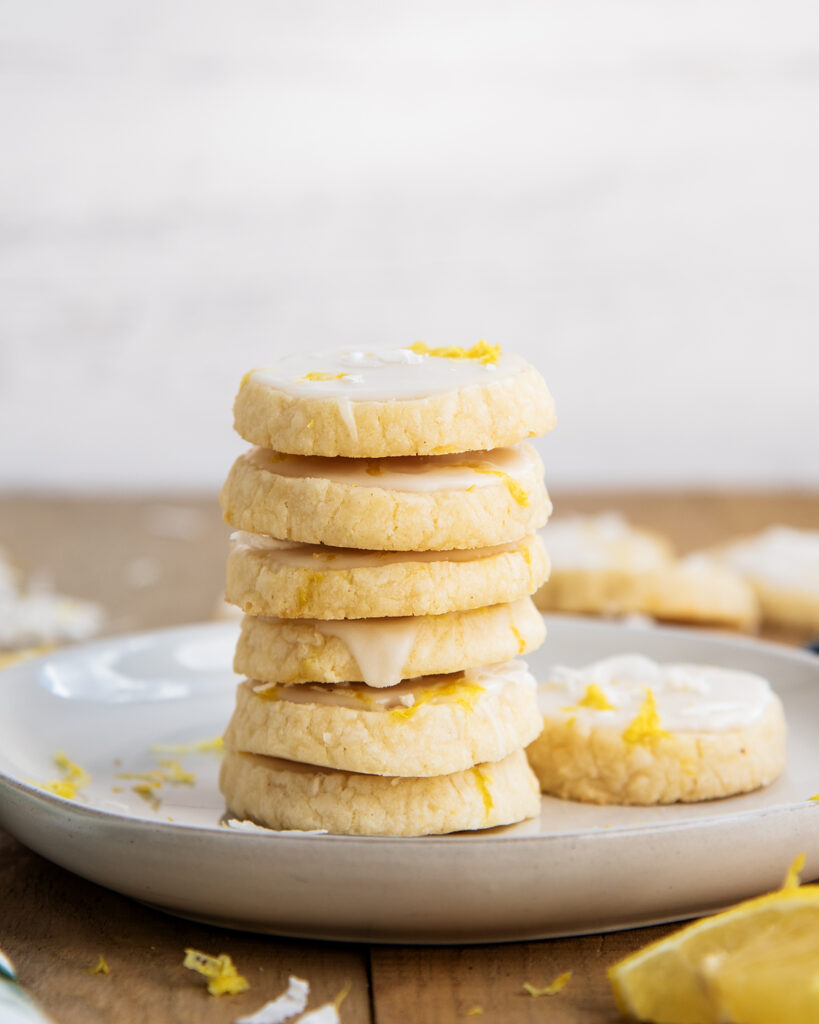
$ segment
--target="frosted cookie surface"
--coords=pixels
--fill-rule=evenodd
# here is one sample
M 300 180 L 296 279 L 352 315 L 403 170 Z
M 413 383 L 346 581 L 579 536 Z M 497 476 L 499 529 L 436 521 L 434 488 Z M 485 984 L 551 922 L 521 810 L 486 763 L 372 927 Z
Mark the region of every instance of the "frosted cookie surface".
M 258 448 L 238 457 L 219 496 L 225 518 L 235 528 L 301 542 L 368 549 L 411 551 L 484 547 L 516 540 L 544 525 L 552 509 L 543 481 L 543 466 L 533 447 L 523 444 L 491 451 L 432 456 L 362 459 L 292 456 Z
M 561 797 L 599 803 L 651 804 L 710 799 L 747 791 L 769 783 L 783 771 L 785 755 L 785 726 L 781 703 L 766 680 L 756 674 L 703 665 L 658 663 L 639 655 L 622 655 L 579 669 L 556 667 L 539 687 L 539 703 L 544 719 L 544 732 L 527 750 L 544 791 Z
M 254 680 L 283 683 L 327 682 L 363 682 L 374 688 L 394 686 L 403 679 L 450 672 L 511 659 L 539 647 L 545 636 L 545 625 L 530 597 L 509 603 L 437 615 L 366 619 L 326 620 L 273 619 L 260 616 L 244 616 L 233 670 Z
M 555 424 L 554 403 L 540 374 L 520 356 L 502 354 L 500 347 L 480 343 L 471 349 L 433 349 L 418 343 L 408 348 L 363 350 L 337 350 L 288 356 L 271 366 L 249 372 L 242 382 L 234 406 L 235 429 L 243 438 L 262 447 L 293 454 L 371 458 L 484 450 L 507 446 L 548 431 Z
M 765 621 L 808 632 L 819 631 L 819 530 L 807 530 L 778 525 L 754 536 L 720 547 L 710 554 L 720 562 L 732 568 L 746 578 L 757 594 Z
M 407 680 L 390 688 L 374 689 L 361 684 L 301 684 L 284 686 L 246 681 L 238 686 L 236 708 L 225 736 L 225 745 L 233 749 L 361 773 L 394 776 L 428 776 L 448 774 L 485 761 L 497 761 L 532 741 L 541 729 L 534 680 L 519 660 L 458 673 Z

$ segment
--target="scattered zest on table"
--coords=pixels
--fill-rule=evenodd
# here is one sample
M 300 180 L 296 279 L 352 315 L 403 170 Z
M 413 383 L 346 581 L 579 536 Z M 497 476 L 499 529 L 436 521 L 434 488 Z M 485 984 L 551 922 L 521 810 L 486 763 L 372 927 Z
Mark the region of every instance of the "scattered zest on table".
M 544 996 L 551 996 L 560 992 L 568 983 L 572 975 L 572 971 L 566 971 L 558 976 L 549 984 L 543 987 L 537 987 L 528 982 L 524 982 L 522 987 L 533 998 Z
M 101 953 L 96 965 L 86 970 L 86 973 L 92 975 L 110 975 L 110 968 Z
M 230 957 L 226 953 L 215 957 L 200 951 L 190 948 L 186 948 L 183 966 L 200 974 L 208 979 L 208 991 L 211 995 L 218 996 L 229 994 L 236 994 L 249 988 L 248 982 L 243 976 L 239 975 Z

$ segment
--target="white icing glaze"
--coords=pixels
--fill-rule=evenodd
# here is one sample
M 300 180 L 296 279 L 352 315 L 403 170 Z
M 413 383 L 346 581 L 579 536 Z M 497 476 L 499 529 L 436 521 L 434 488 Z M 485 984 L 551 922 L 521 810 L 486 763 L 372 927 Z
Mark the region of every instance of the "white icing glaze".
M 346 485 L 404 492 L 433 492 L 449 490 L 463 490 L 497 485 L 504 474 L 516 481 L 529 470 L 538 468 L 536 452 L 530 445 L 517 445 L 486 452 L 472 452 L 431 456 L 414 456 L 373 459 L 285 455 L 260 448 L 255 449 L 252 454 L 253 463 L 267 472 L 290 478 L 312 478 L 325 479 Z
M 661 664 L 637 654 L 612 657 L 579 669 L 559 666 L 552 669 L 547 680 L 539 685 L 538 696 L 541 711 L 550 718 L 572 717 L 589 726 L 625 729 L 639 712 L 646 698 L 646 691 L 650 689 L 655 698 L 661 728 L 670 732 L 715 732 L 746 727 L 762 717 L 772 698 L 772 692 L 767 681 L 760 676 L 747 672 L 694 664 Z M 600 710 L 579 705 L 591 683 L 598 687 L 615 710 Z
M 667 550 L 652 537 L 636 531 L 617 513 L 610 513 L 601 515 L 569 517 L 550 521 L 540 532 L 554 569 L 626 569 L 634 571 L 648 571 L 662 567 L 670 561 Z
M 372 688 L 363 683 L 325 684 L 277 684 L 273 683 L 251 684 L 254 692 L 263 697 L 266 692 L 276 699 L 297 703 L 347 707 L 357 710 L 376 711 L 388 711 L 414 707 L 416 703 L 428 701 L 433 695 L 430 691 L 445 690 L 450 687 L 479 687 L 484 694 L 496 695 L 509 686 L 532 691 L 537 686 L 525 663 L 519 659 L 494 665 L 470 669 L 460 673 L 427 676 L 406 680 L 387 688 Z M 442 693 L 441 701 L 456 701 L 470 694 L 467 689 L 460 695 L 457 690 L 452 693 Z
M 378 688 L 396 686 L 403 677 L 403 670 L 418 631 L 418 616 L 406 616 L 388 620 L 339 620 L 315 621 L 315 626 L 320 633 L 335 636 L 343 642 L 357 662 L 362 674 L 363 682 L 369 686 Z
M 793 588 L 813 594 L 819 594 L 819 531 L 804 530 L 778 525 L 770 528 L 757 536 L 727 546 L 719 555 L 734 569 L 747 577 L 785 588 Z
M 252 371 L 249 376 L 274 388 L 299 397 L 344 398 L 354 401 L 382 401 L 415 399 L 484 384 L 519 373 L 528 365 L 518 356 L 501 354 L 497 363 L 483 363 L 474 358 L 451 358 L 416 353 L 407 348 L 366 350 L 335 350 L 316 353 L 299 353 L 286 356 L 273 365 Z M 309 379 L 308 374 L 327 374 L 331 380 Z
M 471 561 L 519 549 L 522 542 L 512 542 L 491 547 L 465 550 L 412 552 L 366 551 L 277 540 L 266 535 L 237 531 L 231 535 L 232 551 L 237 552 L 243 550 L 255 550 L 273 553 L 277 563 L 297 568 L 305 568 L 320 572 L 380 566 L 398 563 L 413 563 L 439 561 Z

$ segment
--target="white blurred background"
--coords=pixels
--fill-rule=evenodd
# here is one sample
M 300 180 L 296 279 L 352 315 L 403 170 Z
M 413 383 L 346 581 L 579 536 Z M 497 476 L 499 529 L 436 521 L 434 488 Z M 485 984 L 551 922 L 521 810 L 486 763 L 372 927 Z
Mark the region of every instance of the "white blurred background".
M 542 445 L 550 487 L 819 487 L 819 6 L 812 0 L 572 0 L 498 3 L 268 2 L 20 0 L 6 5 L 0 40 L 0 485 L 3 490 L 216 490 L 242 443 L 232 435 L 230 405 L 242 373 L 294 348 L 411 343 L 470 344 L 482 337 L 525 354 L 542 369 L 558 402 L 559 427 Z

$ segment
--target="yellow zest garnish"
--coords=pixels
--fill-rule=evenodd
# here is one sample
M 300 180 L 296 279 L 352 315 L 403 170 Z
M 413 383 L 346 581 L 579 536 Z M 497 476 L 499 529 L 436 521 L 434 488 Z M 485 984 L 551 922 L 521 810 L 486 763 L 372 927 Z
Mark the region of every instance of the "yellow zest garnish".
M 522 555 L 528 566 L 531 567 L 532 561 L 531 556 L 531 552 L 528 546 L 522 546 L 516 550 L 517 552 Z
M 587 687 L 583 697 L 579 702 L 579 706 L 589 708 L 596 710 L 615 710 L 614 706 L 609 702 L 601 688 L 596 684 L 589 684 Z
M 297 595 L 297 601 L 299 610 L 303 609 L 307 604 L 311 595 L 311 589 L 322 582 L 325 573 L 315 572 L 309 572 L 306 583 L 298 588 Z
M 110 973 L 110 969 L 102 955 L 100 953 L 98 962 L 95 966 L 86 970 L 86 973 L 92 975 L 107 975 Z
M 333 374 L 326 372 L 314 371 L 306 374 L 300 379 L 304 380 L 322 382 L 327 381 L 338 380 L 351 376 L 345 372 Z
M 177 754 L 220 752 L 222 751 L 223 743 L 222 736 L 199 741 L 188 744 L 155 744 L 150 747 L 151 753 L 179 753 Z
M 90 774 L 68 758 L 64 752 L 58 750 L 54 756 L 56 765 L 63 775 L 62 779 L 52 780 L 45 783 L 36 783 L 41 789 L 66 799 L 75 799 L 78 790 L 87 785 L 91 780 Z
M 522 507 L 527 507 L 530 503 L 529 495 L 521 484 L 510 475 L 502 471 L 484 465 L 479 463 L 470 463 L 465 466 L 477 473 L 496 476 L 502 479 L 516 503 Z
M 468 710 L 473 711 L 477 700 L 481 694 L 485 692 L 485 688 L 477 684 L 461 682 L 437 687 L 429 687 L 423 693 L 416 697 L 414 704 L 408 707 L 394 708 L 390 713 L 395 717 L 407 719 L 413 716 L 423 704 L 445 702 L 452 698 L 452 702 L 464 707 Z
M 551 996 L 560 992 L 568 983 L 572 975 L 572 971 L 568 971 L 561 974 L 551 983 L 543 987 L 539 988 L 527 982 L 523 983 L 523 988 L 528 994 L 534 998 L 544 996 Z
M 576 716 L 571 716 L 565 721 L 566 726 L 571 728 L 575 725 L 577 720 Z
M 245 387 L 249 380 L 252 375 L 257 372 L 259 368 L 254 368 L 247 371 L 243 376 L 240 383 L 239 390 L 241 391 Z
M 195 774 L 184 770 L 177 760 L 160 760 L 159 764 L 163 770 L 163 780 L 172 784 L 178 784 L 193 785 L 196 780 Z
M 819 793 L 812 795 L 809 799 L 809 801 L 819 801 Z
M 346 998 L 350 991 L 352 986 L 352 981 L 347 981 L 342 989 L 338 993 L 333 1000 L 333 1005 L 338 1013 L 341 1005 Z
M 132 791 L 142 794 L 153 794 L 154 790 L 161 788 L 162 784 L 162 780 L 151 780 L 149 781 L 145 781 L 137 784 L 132 787 Z
M 267 700 L 276 700 L 280 699 L 279 694 L 279 690 L 282 688 L 277 684 L 273 683 L 253 688 L 253 692 L 258 696 Z
M 670 734 L 661 728 L 654 695 L 650 688 L 645 688 L 646 697 L 638 713 L 622 734 L 623 739 L 628 743 L 634 743 L 649 744 L 662 738 L 668 738 Z
M 480 1005 L 475 1005 L 465 1012 L 467 1016 L 471 1016 L 483 1014 L 483 1007 Z
M 39 646 L 0 653 L 0 670 L 22 661 L 31 658 L 47 653 L 53 649 L 53 645 L 41 645 Z
M 238 974 L 230 956 L 224 954 L 214 957 L 200 951 L 190 948 L 186 948 L 183 966 L 194 971 L 208 979 L 208 991 L 211 995 L 218 996 L 226 994 L 236 994 L 250 988 L 246 978 Z
M 804 868 L 806 857 L 805 853 L 800 853 L 789 866 L 781 887 L 783 890 L 799 888 L 800 883 L 800 873 Z
M 484 769 L 479 766 L 475 766 L 472 770 L 482 797 L 485 811 L 487 818 L 494 806 L 494 801 L 489 787 L 493 781 L 492 776 Z
M 448 346 L 431 348 L 424 343 L 419 341 L 410 346 L 410 350 L 418 354 L 436 357 L 462 359 L 475 359 L 484 364 L 496 364 L 501 354 L 501 345 L 491 345 L 482 339 L 469 349 L 459 346 Z
M 517 641 L 519 649 L 519 653 L 523 654 L 526 646 L 525 641 L 522 635 L 518 629 L 513 625 L 510 628 Z

